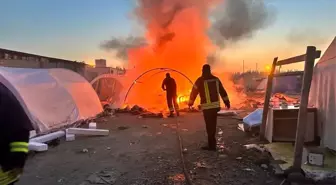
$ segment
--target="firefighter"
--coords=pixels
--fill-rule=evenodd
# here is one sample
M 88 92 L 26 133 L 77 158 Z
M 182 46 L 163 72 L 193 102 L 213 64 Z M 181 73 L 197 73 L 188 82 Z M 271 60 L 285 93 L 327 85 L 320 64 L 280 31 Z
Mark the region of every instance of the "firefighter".
M 8 88 L 7 88 L 2 84 L 0 82 L 0 185 L 12 185 L 19 180 L 19 176 L 22 174 L 28 152 L 28 148 L 29 134 L 30 130 L 33 130 L 32 125 L 28 117 L 18 101 Z
M 174 109 L 175 111 L 177 116 L 179 116 L 179 107 L 177 101 L 177 86 L 175 80 L 171 77 L 169 73 L 166 73 L 166 78 L 163 80 L 162 87 L 163 90 L 166 91 L 166 97 L 168 106 L 170 113 L 169 117 L 173 117 L 174 115 Z
M 216 137 L 217 115 L 218 111 L 220 111 L 220 101 L 219 94 L 223 100 L 226 107 L 230 109 L 230 103 L 228 95 L 221 82 L 217 77 L 212 75 L 210 65 L 205 64 L 202 69 L 202 76 L 197 79 L 191 91 L 189 103 L 188 102 L 189 107 L 193 106 L 195 100 L 198 94 L 200 95 L 200 101 L 201 105 L 200 105 L 203 112 L 203 116 L 205 121 L 208 138 L 208 145 L 201 148 L 204 150 L 216 151 Z

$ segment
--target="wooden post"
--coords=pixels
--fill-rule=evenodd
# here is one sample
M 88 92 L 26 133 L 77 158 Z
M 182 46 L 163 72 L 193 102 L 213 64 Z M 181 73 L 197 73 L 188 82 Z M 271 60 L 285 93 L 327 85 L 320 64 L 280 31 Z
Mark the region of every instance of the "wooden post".
M 306 52 L 305 64 L 304 71 L 303 80 L 303 84 L 301 92 L 301 98 L 299 110 L 298 120 L 296 134 L 295 150 L 294 157 L 293 168 L 296 170 L 301 170 L 302 156 L 303 151 L 307 119 L 307 112 L 309 93 L 312 79 L 314 64 L 316 56 L 316 47 L 312 46 L 308 46 Z
M 269 104 L 272 92 L 272 88 L 274 73 L 277 61 L 278 61 L 278 57 L 275 57 L 273 61 L 270 73 L 268 76 L 266 89 L 265 96 L 263 111 L 262 119 L 262 123 L 260 127 L 260 139 L 263 140 L 265 139 L 265 132 L 267 116 L 269 108 Z

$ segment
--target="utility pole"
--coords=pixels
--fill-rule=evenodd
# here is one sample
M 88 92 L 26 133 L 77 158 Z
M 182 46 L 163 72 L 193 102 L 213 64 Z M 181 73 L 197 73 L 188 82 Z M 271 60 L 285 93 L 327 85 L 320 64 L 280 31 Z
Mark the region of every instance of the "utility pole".
M 244 72 L 244 59 L 243 61 L 243 74 Z

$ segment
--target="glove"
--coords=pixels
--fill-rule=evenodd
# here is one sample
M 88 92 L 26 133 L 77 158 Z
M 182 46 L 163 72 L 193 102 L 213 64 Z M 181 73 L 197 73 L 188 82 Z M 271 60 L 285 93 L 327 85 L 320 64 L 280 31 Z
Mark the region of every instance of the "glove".
M 224 103 L 227 108 L 230 109 L 230 101 L 229 100 L 225 100 Z

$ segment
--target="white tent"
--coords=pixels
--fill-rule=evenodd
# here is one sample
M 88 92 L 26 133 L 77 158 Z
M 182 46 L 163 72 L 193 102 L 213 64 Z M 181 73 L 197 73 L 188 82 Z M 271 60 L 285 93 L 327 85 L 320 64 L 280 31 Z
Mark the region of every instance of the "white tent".
M 336 150 L 336 94 L 336 36 L 330 45 L 314 68 L 314 72 L 310 92 L 310 96 L 309 101 L 310 105 L 317 107 L 318 111 L 318 124 L 319 126 L 318 131 L 321 138 L 321 146 L 327 147 L 331 149 Z
M 80 120 L 86 119 L 95 116 L 103 111 L 97 95 L 90 84 L 83 77 L 76 73 L 65 69 L 34 69 L 12 68 L 0 67 L 0 83 L 4 84 L 15 96 L 18 100 L 31 120 L 35 129 L 39 132 L 45 132 L 68 125 L 72 124 Z

